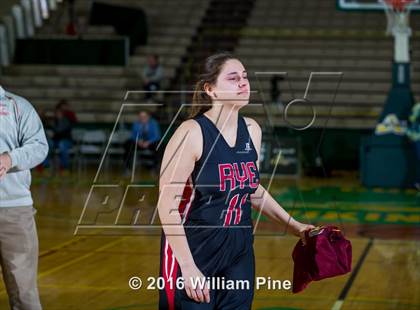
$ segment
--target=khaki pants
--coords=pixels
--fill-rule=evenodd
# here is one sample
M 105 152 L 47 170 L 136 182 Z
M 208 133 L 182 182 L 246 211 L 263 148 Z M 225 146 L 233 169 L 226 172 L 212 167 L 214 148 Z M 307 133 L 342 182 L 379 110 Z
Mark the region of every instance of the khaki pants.
M 34 216 L 36 210 L 31 206 L 23 207 L 0 207 L 0 262 L 11 309 L 16 310 L 37 310 L 42 309 L 41 307 L 37 285 L 38 249 L 38 240 Z

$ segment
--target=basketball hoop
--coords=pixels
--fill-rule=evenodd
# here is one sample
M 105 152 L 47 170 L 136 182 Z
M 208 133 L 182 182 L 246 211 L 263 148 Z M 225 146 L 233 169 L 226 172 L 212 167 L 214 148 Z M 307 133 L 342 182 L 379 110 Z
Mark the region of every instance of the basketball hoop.
M 397 32 L 402 33 L 411 34 L 411 30 L 409 26 L 409 17 L 411 6 L 417 2 L 413 0 L 380 0 L 384 6 L 385 11 L 387 18 L 387 29 L 386 33 L 389 35 L 391 34 L 396 35 Z
M 402 11 L 407 8 L 416 1 L 412 0 L 384 0 L 383 2 L 387 5 L 391 7 L 395 10 L 398 11 Z
M 406 63 L 410 62 L 409 47 L 409 39 L 412 33 L 409 23 L 409 18 L 411 7 L 414 4 L 418 2 L 418 0 L 380 0 L 384 7 L 387 18 L 387 27 L 386 34 L 394 36 L 394 61 L 398 63 Z

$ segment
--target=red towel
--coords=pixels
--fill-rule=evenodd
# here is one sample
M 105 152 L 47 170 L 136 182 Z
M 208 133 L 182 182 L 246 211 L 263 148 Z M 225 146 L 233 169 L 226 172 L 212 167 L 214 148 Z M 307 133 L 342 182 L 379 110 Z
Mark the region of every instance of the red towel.
M 292 257 L 294 261 L 293 286 L 293 293 L 297 293 L 303 290 L 310 282 L 345 274 L 351 271 L 352 253 L 352 249 L 351 242 L 345 238 L 337 227 L 328 225 L 329 226 L 321 226 L 306 232 L 306 236 L 307 244 L 304 246 L 301 240 L 298 241 L 293 251 Z

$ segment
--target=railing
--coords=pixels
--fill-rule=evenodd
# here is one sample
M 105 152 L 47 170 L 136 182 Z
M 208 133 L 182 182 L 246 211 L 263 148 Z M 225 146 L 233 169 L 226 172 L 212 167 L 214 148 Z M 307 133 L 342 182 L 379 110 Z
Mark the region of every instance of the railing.
M 1 16 L 0 27 L 0 66 L 9 66 L 13 59 L 16 44 L 15 43 L 17 39 L 22 39 L 31 37 L 35 34 L 35 30 L 43 25 L 45 20 L 49 18 L 52 11 L 56 10 L 58 5 L 64 1 L 62 0 L 17 0 L 15 4 L 5 12 L 5 15 Z

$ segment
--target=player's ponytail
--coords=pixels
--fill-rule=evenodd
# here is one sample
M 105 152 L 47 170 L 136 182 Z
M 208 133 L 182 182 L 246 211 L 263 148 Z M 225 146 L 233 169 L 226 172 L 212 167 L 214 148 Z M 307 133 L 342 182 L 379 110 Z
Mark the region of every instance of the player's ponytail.
M 221 71 L 222 67 L 226 61 L 232 59 L 237 59 L 233 55 L 228 52 L 221 52 L 208 57 L 204 63 L 203 68 L 195 87 L 192 102 L 192 106 L 189 114 L 189 118 L 192 118 L 209 110 L 212 106 L 212 99 L 205 91 L 205 84 L 213 85 L 216 81 Z
M 203 113 L 210 109 L 212 104 L 212 100 L 211 98 L 204 90 L 205 81 L 200 79 L 196 84 L 194 90 L 194 92 L 192 101 L 192 105 L 189 116 L 191 118 Z

